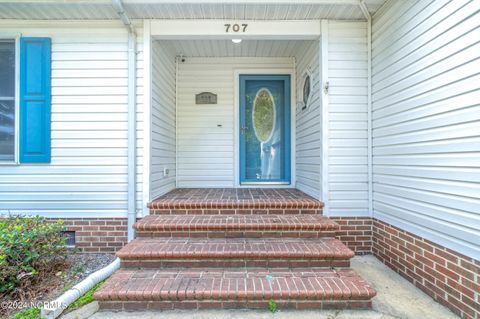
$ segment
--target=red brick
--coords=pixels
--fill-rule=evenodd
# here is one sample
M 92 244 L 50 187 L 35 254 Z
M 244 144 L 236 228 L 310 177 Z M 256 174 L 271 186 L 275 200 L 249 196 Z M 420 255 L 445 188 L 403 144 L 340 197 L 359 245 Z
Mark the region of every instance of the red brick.
M 461 266 L 461 267 L 465 268 L 465 269 L 477 274 L 480 274 L 480 265 L 476 265 L 472 262 L 467 261 L 462 259 L 460 262 Z
M 421 240 L 415 239 L 415 245 L 433 254 L 434 248 L 430 245 Z
M 458 281 L 460 277 L 458 274 L 444 267 L 439 265 L 435 265 L 435 269 L 439 271 L 439 272 L 456 281 Z
M 427 251 L 424 251 L 424 256 L 429 259 L 431 260 L 435 263 L 442 266 L 445 266 L 446 263 L 444 259 L 434 254 Z
M 434 262 L 433 261 L 418 254 L 416 254 L 415 257 L 422 265 L 423 267 L 427 266 L 431 268 L 435 267 L 434 266 Z
M 462 285 L 476 292 L 480 297 L 480 284 L 476 284 L 476 283 L 465 278 L 462 278 L 461 281 Z
M 453 263 L 457 263 L 458 261 L 458 257 L 455 256 L 443 250 L 444 249 L 435 248 L 435 254 L 446 260 L 447 260 Z

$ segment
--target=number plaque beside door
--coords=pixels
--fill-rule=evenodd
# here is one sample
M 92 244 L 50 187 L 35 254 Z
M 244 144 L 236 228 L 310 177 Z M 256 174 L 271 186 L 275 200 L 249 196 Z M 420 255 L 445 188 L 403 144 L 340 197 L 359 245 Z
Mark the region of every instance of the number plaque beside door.
M 195 100 L 196 104 L 217 104 L 217 94 L 216 94 L 209 92 L 203 92 L 195 95 Z

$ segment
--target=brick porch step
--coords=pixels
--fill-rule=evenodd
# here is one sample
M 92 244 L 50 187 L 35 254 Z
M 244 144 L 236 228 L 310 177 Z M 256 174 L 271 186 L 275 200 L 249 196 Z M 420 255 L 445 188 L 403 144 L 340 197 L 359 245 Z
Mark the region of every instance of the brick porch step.
M 234 269 L 201 269 L 133 270 L 121 269 L 108 279 L 104 285 L 95 293 L 94 298 L 100 301 L 100 309 L 124 310 L 193 309 L 232 308 L 256 308 L 267 309 L 268 300 L 274 300 L 280 308 L 310 309 L 366 309 L 371 307 L 371 298 L 377 293 L 351 269 L 334 270 L 309 268 L 299 269 Z
M 122 267 L 166 268 L 173 267 L 306 267 L 349 267 L 349 260 L 354 256 L 354 252 L 349 249 L 338 240 L 331 238 L 302 239 L 286 238 L 167 238 L 143 239 L 137 238 L 117 252 L 117 256 L 122 260 Z
M 324 216 L 315 214 L 297 215 L 150 215 L 137 222 L 134 226 L 137 237 L 208 237 L 212 238 L 239 237 L 299 237 L 303 238 L 312 237 L 334 237 L 338 228 L 338 224 Z
M 322 202 L 296 189 L 230 188 L 210 188 L 212 189 L 199 188 L 185 189 L 179 188 L 161 196 L 148 204 L 151 214 L 228 214 L 226 215 L 238 214 L 320 214 L 323 206 Z

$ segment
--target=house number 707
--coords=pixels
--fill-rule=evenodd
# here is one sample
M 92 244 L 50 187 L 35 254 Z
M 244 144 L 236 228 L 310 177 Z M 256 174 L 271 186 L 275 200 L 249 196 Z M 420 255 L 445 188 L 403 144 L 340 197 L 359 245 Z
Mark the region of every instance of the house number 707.
M 225 32 L 228 33 L 233 31 L 234 32 L 246 32 L 246 30 L 248 26 L 248 24 L 225 24 Z

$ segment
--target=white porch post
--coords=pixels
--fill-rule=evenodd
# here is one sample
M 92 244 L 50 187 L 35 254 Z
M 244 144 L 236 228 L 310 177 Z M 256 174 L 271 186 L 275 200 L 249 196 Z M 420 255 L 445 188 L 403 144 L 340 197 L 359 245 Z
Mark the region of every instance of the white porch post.
M 367 97 L 367 132 L 368 136 L 367 141 L 367 162 L 368 170 L 367 168 L 368 178 L 368 208 L 370 217 L 373 217 L 373 157 L 372 134 L 372 30 L 372 19 L 370 14 L 363 0 L 360 3 L 360 7 L 365 16 L 367 20 L 367 60 L 368 58 L 367 66 L 368 70 L 367 71 L 368 82 L 367 84 L 368 88 Z
M 321 35 L 319 59 L 320 59 L 320 78 L 321 100 L 321 105 L 322 109 L 321 113 L 322 143 L 322 170 L 321 174 L 322 178 L 322 191 L 321 198 L 324 203 L 323 211 L 324 215 L 328 215 L 329 211 L 329 185 L 328 174 L 329 166 L 328 168 L 329 146 L 329 105 L 327 85 L 328 85 L 328 43 L 329 39 L 328 24 L 328 20 L 321 20 Z
M 142 218 L 150 213 L 147 205 L 150 200 L 150 185 L 151 163 L 151 134 L 152 118 L 151 116 L 152 76 L 151 44 L 151 37 L 150 20 L 143 20 L 143 46 L 144 78 L 143 76 L 144 82 L 143 84 L 144 88 L 144 99 L 143 103 L 144 107 L 143 112 L 143 125 L 144 123 L 143 132 L 143 152 L 142 197 Z

